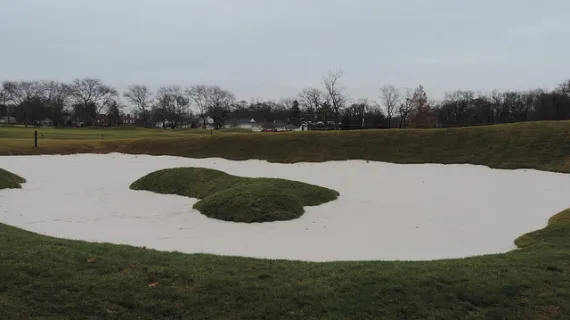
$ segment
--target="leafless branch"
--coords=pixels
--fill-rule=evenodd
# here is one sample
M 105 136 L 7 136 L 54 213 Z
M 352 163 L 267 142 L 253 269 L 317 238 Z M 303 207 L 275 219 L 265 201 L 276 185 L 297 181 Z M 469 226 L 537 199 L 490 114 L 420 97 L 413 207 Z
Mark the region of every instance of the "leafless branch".
M 148 119 L 147 112 L 148 114 L 148 109 L 152 103 L 153 99 L 153 94 L 151 90 L 147 86 L 143 85 L 138 85 L 130 85 L 127 90 L 124 94 L 124 96 L 130 103 L 134 105 L 138 113 L 142 115 L 145 126 L 146 128 L 148 124 Z
M 328 76 L 323 77 L 323 85 L 324 83 L 326 93 L 329 99 L 335 115 L 335 123 L 338 130 L 339 128 L 340 116 L 340 109 L 344 107 L 348 99 L 344 93 L 344 88 L 340 83 L 339 85 L 339 80 L 342 76 L 342 72 L 337 71 L 335 72 L 330 72 Z
M 69 88 L 72 99 L 77 103 L 82 104 L 85 108 L 91 103 L 95 109 L 93 114 L 89 114 L 92 121 L 92 126 L 94 126 L 103 110 L 111 104 L 118 97 L 118 93 L 116 89 L 110 86 L 103 84 L 99 79 L 89 78 L 82 79 L 75 79 Z
M 380 97 L 385 109 L 389 127 L 391 127 L 391 121 L 396 111 L 396 107 L 397 107 L 400 100 L 400 95 L 399 91 L 395 86 L 391 85 L 386 85 L 381 88 L 381 95 Z

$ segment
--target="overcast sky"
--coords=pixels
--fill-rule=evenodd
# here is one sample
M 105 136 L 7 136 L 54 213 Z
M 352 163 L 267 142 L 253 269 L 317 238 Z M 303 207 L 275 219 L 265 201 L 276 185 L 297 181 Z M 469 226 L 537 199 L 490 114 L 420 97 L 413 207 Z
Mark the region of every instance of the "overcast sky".
M 0 0 L 0 80 L 51 79 L 66 81 L 85 76 L 96 77 L 121 89 L 132 83 L 146 84 L 154 88 L 164 84 L 217 84 L 234 92 L 238 98 L 247 100 L 253 96 L 275 99 L 296 95 L 305 86 L 321 86 L 322 76 L 333 70 L 343 70 L 342 83 L 352 98 L 377 98 L 380 85 L 391 84 L 401 87 L 423 85 L 431 97 L 438 98 L 446 91 L 457 89 L 475 90 L 549 88 L 570 77 L 570 0 L 323 0 L 4 0 Z

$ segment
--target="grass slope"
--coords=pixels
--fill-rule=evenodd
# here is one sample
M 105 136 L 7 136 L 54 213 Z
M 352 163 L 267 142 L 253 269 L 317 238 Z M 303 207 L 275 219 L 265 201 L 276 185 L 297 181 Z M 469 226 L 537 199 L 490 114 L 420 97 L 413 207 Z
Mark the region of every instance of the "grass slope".
M 570 312 L 570 211 L 565 211 L 553 218 L 548 228 L 524 237 L 526 247 L 507 254 L 483 256 L 465 259 L 428 262 L 368 262 L 308 263 L 158 252 L 141 248 L 55 239 L 0 224 L 0 308 L 4 319 L 263 319 L 567 319 Z
M 0 169 L 0 190 L 3 189 L 16 188 L 20 188 L 22 183 L 26 182 L 27 181 L 23 178 L 7 171 L 1 168 Z
M 213 136 L 193 134 L 160 138 L 145 136 L 143 128 L 131 131 L 142 132 L 128 139 L 96 141 L 50 140 L 40 141 L 39 149 L 33 148 L 33 140 L 13 139 L 8 133 L 0 143 L 0 155 L 23 154 L 56 154 L 121 152 L 135 154 L 170 155 L 198 158 L 219 157 L 236 160 L 261 159 L 273 162 L 317 162 L 331 160 L 359 159 L 403 163 L 468 163 L 508 169 L 519 168 L 532 168 L 551 171 L 570 172 L 570 121 L 560 121 L 556 122 L 532 122 L 468 128 L 416 130 L 372 130 L 343 132 L 300 132 L 282 133 L 218 134 Z M 62 129 L 66 130 L 84 130 L 82 129 Z
M 289 180 L 268 178 L 250 178 L 234 176 L 217 170 L 202 168 L 172 168 L 153 172 L 141 178 L 133 183 L 130 188 L 134 190 L 143 190 L 166 194 L 176 194 L 201 199 L 193 207 L 209 217 L 227 221 L 251 223 L 290 220 L 300 217 L 304 212 L 304 206 L 316 206 L 334 200 L 338 197 L 338 192 L 326 188 Z

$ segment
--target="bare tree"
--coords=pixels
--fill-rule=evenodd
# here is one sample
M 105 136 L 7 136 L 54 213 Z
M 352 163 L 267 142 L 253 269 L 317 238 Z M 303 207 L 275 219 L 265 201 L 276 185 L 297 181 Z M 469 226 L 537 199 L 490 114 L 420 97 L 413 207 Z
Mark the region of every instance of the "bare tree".
M 386 85 L 381 88 L 381 94 L 380 98 L 385 108 L 386 114 L 388 121 L 388 127 L 391 128 L 392 123 L 392 119 L 395 113 L 396 113 L 396 109 L 400 100 L 400 95 L 399 91 L 395 86 L 391 85 Z
M 469 109 L 473 106 L 475 99 L 475 93 L 472 91 L 457 90 L 452 92 L 446 92 L 444 95 L 444 102 L 452 107 L 454 117 L 455 125 L 461 125 L 466 123 L 467 119 L 466 114 Z M 500 100 L 504 97 L 501 95 Z
M 104 109 L 112 104 L 118 96 L 118 93 L 116 89 L 110 86 L 103 84 L 99 79 L 89 78 L 82 79 L 75 79 L 70 86 L 70 93 L 72 98 L 79 104 L 83 105 L 84 108 L 94 107 L 94 109 L 87 113 L 88 116 L 92 122 L 92 126 L 94 127 Z
M 3 86 L 1 87 L 0 88 L 0 104 L 4 104 L 11 100 L 9 92 Z
M 250 105 L 259 105 L 264 103 L 265 101 L 266 100 L 262 97 L 259 96 L 255 96 L 250 98 Z
M 173 129 L 174 128 L 178 127 L 181 122 L 186 119 L 189 113 L 189 101 L 187 97 L 185 97 L 180 87 L 176 85 L 161 86 L 156 92 L 157 106 L 160 113 L 160 119 L 164 127 L 167 121 Z
M 199 117 L 202 121 L 202 128 L 205 129 L 206 127 L 206 123 L 209 104 L 209 95 L 210 87 L 205 85 L 196 85 L 186 89 L 185 92 L 187 95 L 197 108 Z
M 190 109 L 190 99 L 184 94 L 182 90 L 178 87 L 174 96 L 175 104 L 176 104 L 175 111 L 176 115 L 175 126 L 177 126 L 180 124 L 188 124 L 192 116 L 192 113 Z
M 438 128 L 440 127 L 440 112 L 443 105 L 443 101 L 439 99 L 429 98 L 428 103 L 432 108 L 433 110 L 434 119 L 435 123 L 435 127 Z
M 235 96 L 229 91 L 214 85 L 211 86 L 207 85 L 196 85 L 186 89 L 186 94 L 198 109 L 198 114 L 202 121 L 202 128 L 206 128 L 207 119 L 209 115 L 214 121 L 216 128 L 221 128 L 225 122 L 226 118 L 230 111 L 232 105 L 234 105 L 236 101 Z
M 298 95 L 301 105 L 304 107 L 305 111 L 308 128 L 309 131 L 311 128 L 311 121 L 315 121 L 319 119 L 318 118 L 319 110 L 323 102 L 324 93 L 320 90 L 316 88 L 309 87 L 303 89 Z
M 570 97 L 570 80 L 565 80 L 559 84 L 555 90 L 557 92 L 558 92 L 567 97 Z
M 8 104 L 11 100 L 10 92 L 9 91 L 5 89 L 4 82 L 1 88 L 0 86 L 0 106 L 4 106 L 6 110 L 6 121 L 4 122 L 7 127 L 11 115 L 10 111 L 10 107 Z
M 318 109 L 321 105 L 323 101 L 324 94 L 320 89 L 314 88 L 309 87 L 302 90 L 298 95 L 301 101 L 301 105 L 303 105 L 307 111 L 312 110 L 312 112 L 316 113 Z
M 366 112 L 374 108 L 375 106 L 375 102 L 373 101 L 368 100 L 367 98 L 362 98 L 364 99 L 360 99 L 353 105 L 358 107 L 357 108 L 357 113 L 361 120 L 361 128 L 364 129 L 365 125 L 365 118 Z
M 162 125 L 164 129 L 168 120 L 168 115 L 170 111 L 172 102 L 172 97 L 168 93 L 168 89 L 165 87 L 160 87 L 156 93 L 156 101 L 152 108 L 152 115 L 155 121 L 159 121 Z
M 282 97 L 277 104 L 286 110 L 290 110 L 293 106 L 296 100 L 294 99 L 296 98 L 288 97 Z
M 335 121 L 336 129 L 339 130 L 340 114 L 340 109 L 344 107 L 348 99 L 343 93 L 344 87 L 337 82 L 342 76 L 342 72 L 338 71 L 336 72 L 330 72 L 328 76 L 323 77 L 323 85 L 324 83 L 326 93 L 330 101 L 335 117 Z
M 410 88 L 406 88 L 404 91 L 403 99 L 401 101 L 398 108 L 398 115 L 400 119 L 399 126 L 399 128 L 406 128 L 407 126 L 408 120 L 408 116 L 409 116 L 411 111 L 412 111 L 414 96 L 414 92 L 415 91 Z
M 43 91 L 47 105 L 49 108 L 54 125 L 61 125 L 63 122 L 63 115 L 67 108 L 70 96 L 70 87 L 66 84 L 61 82 L 55 81 L 44 81 L 43 84 L 44 89 Z
M 235 95 L 229 91 L 221 88 L 217 86 L 212 86 L 208 91 L 208 113 L 212 118 L 217 129 L 221 129 L 223 126 L 231 110 L 231 106 L 235 103 Z
M 24 116 L 24 123 L 26 128 L 28 126 L 29 118 L 40 101 L 43 95 L 44 87 L 40 81 L 24 81 L 12 82 L 8 81 L 3 83 L 3 87 L 14 106 L 20 108 Z
M 153 100 L 153 94 L 151 90 L 145 85 L 138 85 L 130 85 L 127 90 L 123 95 L 131 104 L 135 106 L 136 110 L 142 117 L 144 124 L 145 128 L 147 128 L 149 123 L 148 114 L 148 109 L 151 105 Z

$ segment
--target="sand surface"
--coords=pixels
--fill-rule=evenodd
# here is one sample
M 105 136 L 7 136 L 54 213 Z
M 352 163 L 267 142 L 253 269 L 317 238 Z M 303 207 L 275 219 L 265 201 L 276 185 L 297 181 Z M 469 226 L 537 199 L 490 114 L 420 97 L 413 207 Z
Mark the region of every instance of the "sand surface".
M 0 190 L 0 222 L 38 233 L 63 238 L 132 245 L 170 251 L 313 261 L 352 260 L 429 260 L 505 252 L 514 249 L 514 239 L 522 234 L 544 227 L 551 216 L 570 206 L 570 175 L 528 170 L 496 170 L 481 166 L 424 164 L 420 165 L 405 165 L 360 161 L 344 161 L 320 163 L 279 164 L 256 160 L 232 161 L 221 159 L 191 159 L 167 156 L 125 155 L 120 154 L 98 155 L 85 155 L 0 157 L 0 167 L 25 177 L 28 181 L 21 190 Z M 197 199 L 130 190 L 129 185 L 142 176 L 158 169 L 191 166 L 214 168 L 239 176 L 285 178 L 329 187 L 340 192 L 340 199 L 317 207 L 307 207 L 304 216 L 293 221 L 255 224 L 232 223 L 207 218 L 191 208 Z

